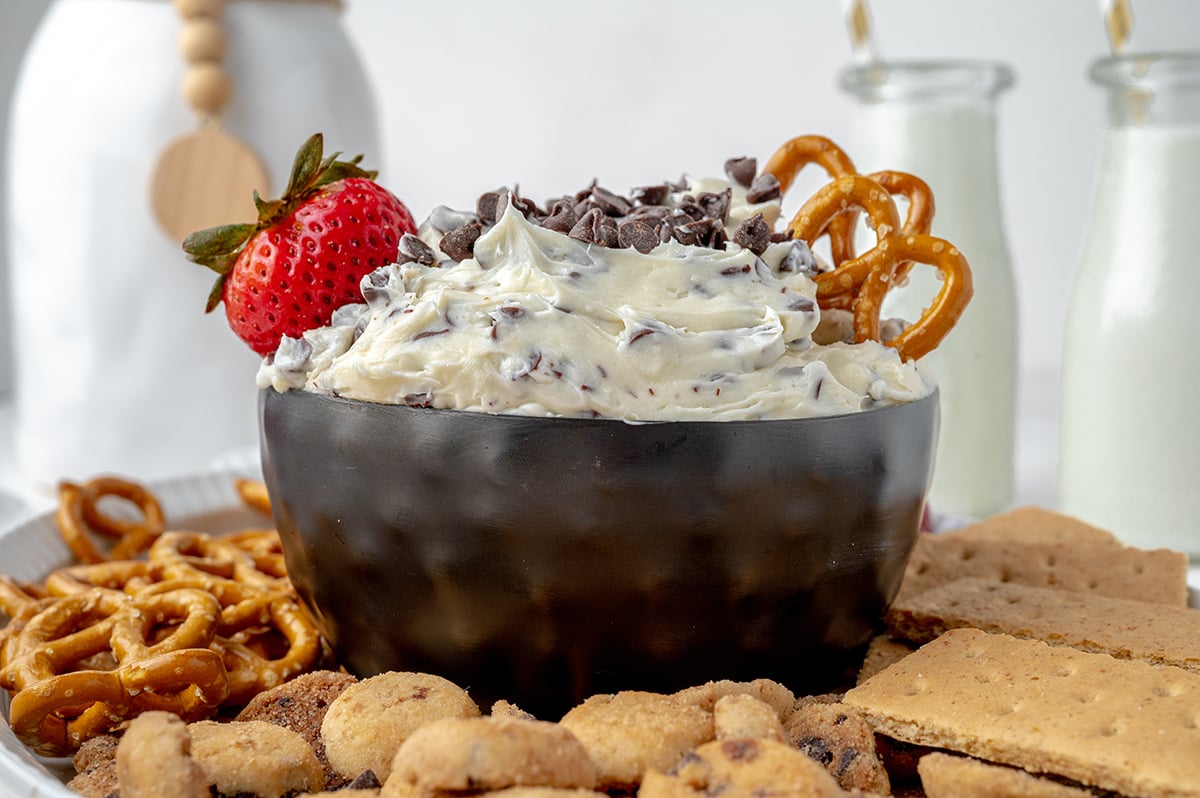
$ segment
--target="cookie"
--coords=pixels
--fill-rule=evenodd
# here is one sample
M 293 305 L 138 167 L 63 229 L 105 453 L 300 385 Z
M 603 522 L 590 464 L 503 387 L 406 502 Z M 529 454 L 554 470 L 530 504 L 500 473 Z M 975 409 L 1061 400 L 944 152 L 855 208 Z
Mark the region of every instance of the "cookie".
M 328 762 L 342 777 L 352 778 L 366 770 L 372 770 L 381 781 L 386 782 L 397 750 L 407 737 L 421 725 L 437 719 L 479 717 L 480 709 L 464 690 L 446 679 L 434 675 L 404 672 L 388 672 L 359 681 L 346 688 L 330 705 L 322 722 L 321 733 Z
M 803 753 L 788 745 L 770 740 L 730 739 L 707 742 L 685 756 L 680 762 L 666 773 L 654 769 L 646 773 L 639 794 L 639 798 L 690 798 L 719 795 L 723 798 L 760 798 L 764 796 L 787 796 L 791 798 L 833 798 L 845 795 L 834 779 L 818 764 Z
M 119 789 L 115 759 L 119 738 L 112 735 L 101 735 L 85 741 L 73 756 L 71 762 L 77 774 L 66 784 L 68 788 L 86 798 L 105 798 Z
M 792 709 L 795 701 L 794 693 L 782 684 L 768 679 L 757 679 L 747 682 L 740 682 L 729 680 L 714 681 L 681 690 L 673 695 L 687 703 L 691 703 L 711 712 L 719 699 L 728 695 L 749 695 L 767 704 L 776 710 L 782 720 Z
M 124 798 L 209 798 L 211 781 L 202 766 L 193 758 L 192 751 L 194 744 L 189 728 L 176 714 L 153 710 L 136 717 L 125 731 L 116 750 L 115 765 L 120 794 Z
M 1061 784 L 1008 767 L 987 763 L 971 758 L 937 752 L 924 755 L 918 763 L 918 770 L 927 798 L 1094 798 L 1091 792 Z
M 449 718 L 429 722 L 412 732 L 396 752 L 391 772 L 384 785 L 383 795 L 429 795 L 440 792 L 497 790 L 519 786 L 592 789 L 596 782 L 596 768 L 583 745 L 572 733 L 559 724 L 543 721 L 490 716 L 473 718 Z
M 891 793 L 888 774 L 876 751 L 874 730 L 860 711 L 841 703 L 810 702 L 801 704 L 783 723 L 789 742 L 824 767 L 843 789 L 857 789 L 883 794 Z
M 777 711 L 766 703 L 750 695 L 740 694 L 725 695 L 717 701 L 713 709 L 714 730 L 716 739 L 743 738 L 771 739 L 780 742 L 786 741 L 787 737 Z
M 332 768 L 328 761 L 321 732 L 322 723 L 330 705 L 346 688 L 358 681 L 354 676 L 336 671 L 321 670 L 302 675 L 255 696 L 234 719 L 240 721 L 258 720 L 281 726 L 297 733 L 309 743 L 322 766 L 326 779 L 326 786 L 339 786 L 347 779 Z
M 885 618 L 891 633 L 917 643 L 929 642 L 951 628 L 971 627 L 1113 656 L 1175 666 L 1200 672 L 1200 610 L 1077 593 L 971 578 L 955 581 L 894 603 Z
M 965 753 L 981 759 L 1021 767 L 1032 772 L 1056 774 L 1087 785 L 1148 798 L 1200 794 L 1200 675 L 1178 668 L 1165 667 L 969 629 L 954 629 L 846 693 L 845 702 L 862 710 L 877 732 L 908 742 Z
M 906 569 L 897 600 L 907 599 L 923 591 L 960 578 L 977 577 L 1006 582 L 1186 607 L 1188 595 L 1186 554 L 1165 549 L 1147 550 L 1093 542 L 1065 543 L 1029 543 L 1013 540 L 974 539 L 967 536 L 924 534 L 919 536 Z
M 598 770 L 598 789 L 627 789 L 639 783 L 643 774 L 650 769 L 667 770 L 674 766 L 683 755 L 702 743 L 714 739 L 713 713 L 678 696 L 636 691 L 592 696 L 568 712 L 560 722 L 581 741 Z
M 885 635 L 878 635 L 870 641 L 862 664 L 856 678 L 856 683 L 861 683 L 905 656 L 915 650 L 916 646 L 905 640 L 901 640 Z
M 198 721 L 187 726 L 192 738 L 191 755 L 218 794 L 233 796 L 258 796 L 262 798 L 277 798 L 297 792 L 318 791 L 324 789 L 324 773 L 311 747 L 300 735 L 280 726 L 262 721 L 220 722 L 215 721 Z M 126 797 L 122 784 L 122 798 Z
M 490 715 L 497 717 L 507 717 L 528 720 L 534 720 L 536 719 L 532 714 L 527 712 L 516 705 L 506 700 L 498 700 L 492 705 Z

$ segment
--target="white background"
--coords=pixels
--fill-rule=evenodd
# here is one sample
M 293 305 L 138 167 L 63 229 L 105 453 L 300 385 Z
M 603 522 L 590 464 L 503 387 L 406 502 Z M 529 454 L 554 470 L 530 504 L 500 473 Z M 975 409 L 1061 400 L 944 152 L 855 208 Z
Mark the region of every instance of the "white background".
M 384 182 L 421 218 L 436 204 L 470 206 L 481 191 L 516 182 L 534 199 L 576 190 L 594 177 L 615 190 L 690 173 L 719 173 L 725 157 L 747 154 L 764 160 L 779 143 L 797 134 L 814 132 L 845 140 L 850 102 L 837 88 L 837 74 L 851 58 L 839 0 L 747 0 L 743 2 L 620 0 L 585 5 L 557 0 L 466 0 L 430 3 L 347 0 L 342 21 L 361 52 L 377 94 L 385 151 L 368 155 Z M 1038 468 L 1035 487 L 1024 474 L 1024 497 L 1051 501 L 1055 400 L 1062 327 L 1074 266 L 1083 236 L 1104 116 L 1104 97 L 1086 78 L 1088 65 L 1109 50 L 1096 0 L 876 0 L 872 6 L 880 52 L 891 59 L 968 57 L 1004 60 L 1015 69 L 1018 84 L 1000 100 L 999 134 L 1002 198 L 1019 289 L 1023 408 L 1038 408 L 1041 427 L 1022 430 L 1018 456 Z M 1200 3 L 1193 0 L 1135 0 L 1134 50 L 1200 49 Z M 45 6 L 45 0 L 0 0 L 0 107 L 5 114 L 22 51 Z M 0 245 L 0 277 L 6 269 Z M 0 447 L 12 446 L 2 433 Z

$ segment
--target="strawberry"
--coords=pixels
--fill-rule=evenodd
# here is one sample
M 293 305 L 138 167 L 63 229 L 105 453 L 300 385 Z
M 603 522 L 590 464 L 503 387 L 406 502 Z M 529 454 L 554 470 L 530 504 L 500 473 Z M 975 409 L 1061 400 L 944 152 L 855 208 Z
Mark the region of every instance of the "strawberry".
M 338 152 L 323 158 L 323 137 L 318 132 L 297 153 L 288 187 L 281 199 L 266 201 L 254 194 L 258 223 L 223 225 L 190 234 L 182 245 L 189 259 L 217 271 L 218 277 L 207 302 L 207 313 L 223 301 L 230 328 L 258 354 L 265 356 L 275 351 L 282 336 L 299 337 L 304 331 L 328 324 L 335 308 L 361 300 L 360 278 L 396 259 L 400 238 L 406 233 L 416 233 L 415 221 L 403 203 L 373 180 L 377 173 L 359 168 L 360 156 L 348 161 L 337 161 Z

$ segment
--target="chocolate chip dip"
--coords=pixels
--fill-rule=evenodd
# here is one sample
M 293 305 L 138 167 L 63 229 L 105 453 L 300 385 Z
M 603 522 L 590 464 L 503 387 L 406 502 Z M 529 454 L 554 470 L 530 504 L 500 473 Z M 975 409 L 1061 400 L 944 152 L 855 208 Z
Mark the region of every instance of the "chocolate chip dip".
M 902 363 L 893 350 L 879 343 L 813 342 L 821 318 L 812 277 L 820 266 L 806 245 L 773 231 L 780 212 L 778 184 L 769 176 L 756 177 L 752 158 L 726 162 L 727 179 L 692 179 L 641 188 L 624 197 L 593 184 L 576 194 L 553 199 L 541 206 L 507 187 L 481 196 L 473 213 L 436 208 L 415 236 L 404 236 L 397 261 L 362 280 L 363 303 L 340 308 L 330 325 L 284 341 L 259 370 L 259 387 L 307 390 L 371 402 L 541 416 L 593 416 L 631 421 L 776 419 L 840 414 L 911 401 L 928 395 L 934 386 L 912 363 Z

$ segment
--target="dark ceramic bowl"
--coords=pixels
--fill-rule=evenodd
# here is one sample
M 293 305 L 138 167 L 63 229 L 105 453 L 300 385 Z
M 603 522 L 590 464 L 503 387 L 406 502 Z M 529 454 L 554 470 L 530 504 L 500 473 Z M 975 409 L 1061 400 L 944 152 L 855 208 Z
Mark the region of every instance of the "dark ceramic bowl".
M 542 717 L 552 717 L 591 694 L 626 689 L 669 691 L 715 679 L 773 678 L 786 684 L 829 685 L 852 670 L 895 592 L 918 530 L 931 469 L 937 422 L 937 394 L 912 404 L 835 417 L 772 421 L 626 424 L 620 421 L 521 417 L 373 404 L 308 393 L 266 391 L 260 397 L 263 466 L 292 579 L 346 668 L 362 676 L 393 669 L 434 672 L 468 688 L 482 706 L 503 697 Z

